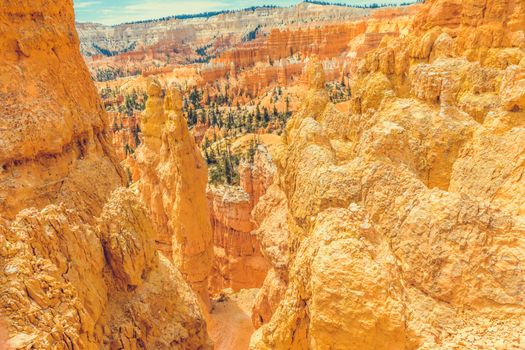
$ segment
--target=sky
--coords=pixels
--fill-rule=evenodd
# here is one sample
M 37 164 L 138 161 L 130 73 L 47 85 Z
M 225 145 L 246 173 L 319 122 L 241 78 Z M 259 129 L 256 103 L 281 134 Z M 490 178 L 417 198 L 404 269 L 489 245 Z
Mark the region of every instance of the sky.
M 300 0 L 74 0 L 76 19 L 79 22 L 95 22 L 110 25 L 139 20 L 159 18 L 173 15 L 186 14 L 191 14 L 212 11 L 235 9 L 239 9 L 253 6 L 268 5 L 288 6 L 301 2 Z M 382 3 L 399 3 L 407 0 L 334 0 L 333 2 L 353 4 Z

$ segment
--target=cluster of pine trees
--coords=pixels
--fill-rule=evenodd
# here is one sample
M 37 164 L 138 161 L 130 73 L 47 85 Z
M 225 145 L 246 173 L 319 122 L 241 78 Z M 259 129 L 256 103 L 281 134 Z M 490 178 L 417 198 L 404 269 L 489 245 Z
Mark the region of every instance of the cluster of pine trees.
M 282 133 L 291 114 L 289 98 L 283 95 L 282 89 L 278 87 L 271 91 L 270 108 L 260 105 L 242 106 L 238 103 L 232 106 L 233 102 L 227 89 L 216 89 L 222 92 L 206 97 L 202 88 L 193 87 L 183 94 L 183 114 L 187 119 L 189 128 L 192 129 L 199 125 L 214 131 L 201 142 L 201 149 L 210 169 L 210 182 L 216 184 L 224 184 L 235 185 L 239 184 L 239 177 L 238 168 L 241 161 L 253 163 L 256 148 L 259 143 L 255 135 L 246 152 L 232 151 L 231 142 L 239 137 L 247 134 L 268 133 Z M 129 93 L 121 94 L 118 90 L 107 86 L 101 90 L 101 94 L 104 100 L 114 101 L 106 107 L 110 111 L 118 112 L 125 117 L 132 118 L 134 114 L 144 110 L 147 100 L 147 94 L 143 91 L 134 90 Z M 135 154 L 135 150 L 140 144 L 140 128 L 138 125 L 128 132 L 133 132 L 134 144 L 124 144 L 124 150 L 126 156 Z M 285 111 L 279 111 L 275 105 L 280 102 L 285 102 Z M 118 132 L 125 127 L 114 122 L 113 131 Z
M 284 112 L 278 112 L 275 104 L 282 95 L 282 90 L 278 87 L 274 100 L 274 105 L 271 110 L 263 106 L 242 106 L 238 103 L 233 108 L 231 99 L 226 92 L 225 94 L 220 93 L 214 96 L 203 99 L 203 90 L 199 88 L 193 87 L 190 91 L 183 99 L 183 111 L 187 118 L 189 127 L 192 127 L 199 123 L 214 128 L 218 128 L 225 131 L 226 134 L 233 136 L 256 132 L 262 128 L 267 132 L 272 132 L 281 133 L 290 115 L 288 98 L 286 98 L 286 108 Z
M 278 8 L 278 6 L 272 5 L 264 5 L 260 6 L 253 6 L 238 10 L 230 10 L 214 11 L 204 12 L 193 14 L 186 14 L 169 16 L 156 19 L 152 19 L 139 21 L 135 21 L 123 23 L 124 24 L 138 24 L 151 23 L 162 22 L 174 19 L 182 20 L 186 19 L 203 18 L 208 18 L 223 14 L 228 14 L 242 12 L 255 11 L 259 9 L 271 9 Z
M 129 94 L 125 94 L 123 103 L 119 105 L 118 110 L 121 113 L 126 113 L 129 117 L 133 115 L 135 111 L 142 111 L 145 109 L 145 105 L 148 97 L 145 92 L 138 93 L 135 89 Z
M 183 112 L 187 118 L 189 127 L 194 128 L 197 124 L 204 125 L 213 131 L 212 136 L 204 138 L 201 148 L 209 167 L 209 173 L 210 183 L 220 184 L 238 185 L 239 181 L 238 167 L 241 161 L 252 163 L 258 143 L 256 136 L 251 142 L 246 153 L 231 152 L 231 141 L 242 135 L 257 133 L 263 129 L 265 133 L 272 132 L 280 134 L 284 129 L 287 121 L 291 114 L 289 107 L 289 99 L 285 97 L 286 107 L 284 112 L 279 112 L 275 104 L 283 97 L 282 89 L 278 87 L 273 91 L 272 100 L 274 104 L 272 109 L 260 105 L 252 106 L 242 106 L 238 103 L 232 107 L 233 100 L 229 97 L 227 88 L 213 96 L 204 97 L 204 92 L 202 88 L 193 87 L 183 98 Z
M 139 75 L 143 73 L 140 69 L 128 70 L 124 70 L 119 67 L 106 67 L 104 68 L 97 68 L 91 71 L 91 76 L 93 81 L 100 82 L 105 82 L 115 80 L 119 78 Z
M 251 139 L 246 151 L 237 153 L 232 152 L 231 147 L 231 138 L 226 138 L 218 142 L 213 143 L 207 138 L 205 138 L 202 146 L 205 158 L 209 168 L 209 182 L 213 184 L 218 184 L 239 185 L 240 181 L 240 175 L 238 169 L 241 162 L 246 162 L 249 166 L 253 165 L 256 152 L 259 142 L 258 138 L 255 136 Z
M 336 81 L 327 83 L 326 86 L 327 91 L 328 91 L 331 102 L 338 103 L 346 101 L 351 98 L 351 90 L 350 85 L 348 81 L 347 82 L 344 75 L 340 81 Z

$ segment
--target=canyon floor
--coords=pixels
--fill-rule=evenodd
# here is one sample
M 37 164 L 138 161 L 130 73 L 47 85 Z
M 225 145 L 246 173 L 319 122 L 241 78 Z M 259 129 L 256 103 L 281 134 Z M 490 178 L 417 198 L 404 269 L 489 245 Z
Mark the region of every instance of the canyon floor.
M 224 298 L 213 300 L 208 327 L 211 338 L 214 342 L 216 350 L 237 350 L 248 349 L 250 338 L 254 331 L 254 327 L 252 323 L 251 316 L 253 305 L 258 289 L 244 289 L 239 292 L 226 295 Z

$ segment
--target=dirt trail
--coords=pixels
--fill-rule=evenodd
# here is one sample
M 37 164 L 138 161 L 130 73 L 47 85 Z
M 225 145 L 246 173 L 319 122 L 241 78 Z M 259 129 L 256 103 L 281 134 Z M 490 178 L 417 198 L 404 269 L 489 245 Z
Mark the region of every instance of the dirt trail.
M 243 290 L 237 293 L 227 295 L 226 300 L 222 301 L 214 301 L 212 304 L 212 311 L 208 326 L 209 333 L 215 344 L 215 350 L 244 350 L 248 349 L 249 341 L 254 329 L 251 320 L 251 309 L 258 289 L 252 289 L 248 290 Z

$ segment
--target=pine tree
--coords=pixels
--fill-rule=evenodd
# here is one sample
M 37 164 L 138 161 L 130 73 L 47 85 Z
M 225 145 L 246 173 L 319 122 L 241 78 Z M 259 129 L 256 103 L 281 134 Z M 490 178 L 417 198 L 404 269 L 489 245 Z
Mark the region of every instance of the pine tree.
M 251 141 L 250 139 L 250 143 L 248 151 L 248 157 L 249 163 L 253 165 L 254 163 L 254 159 L 256 151 L 255 139 L 254 137 Z
M 262 118 L 260 110 L 259 105 L 257 105 L 256 108 L 255 120 L 257 124 L 258 127 L 261 124 Z
M 268 109 L 265 106 L 263 109 L 263 125 L 266 126 L 267 126 L 270 120 L 270 117 Z
M 212 117 L 211 122 L 212 127 L 214 127 L 218 125 L 218 122 L 216 113 L 214 111 L 210 112 L 212 113 Z
M 141 130 L 138 124 L 135 127 L 133 132 L 134 136 L 135 144 L 137 148 L 139 146 L 141 142 L 140 141 L 139 132 L 140 134 Z

